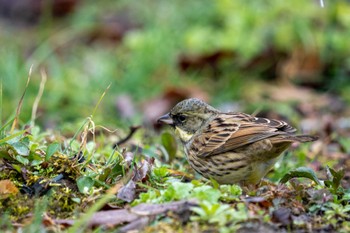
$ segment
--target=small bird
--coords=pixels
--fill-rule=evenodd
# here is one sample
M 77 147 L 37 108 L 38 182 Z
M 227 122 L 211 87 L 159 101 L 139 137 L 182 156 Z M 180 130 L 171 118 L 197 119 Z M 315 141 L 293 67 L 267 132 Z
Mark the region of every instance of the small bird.
M 160 117 L 157 122 L 167 124 L 171 126 L 175 129 L 175 133 L 179 138 L 183 145 L 189 163 L 193 169 L 206 178 L 211 178 L 222 184 L 230 184 L 253 185 L 258 184 L 275 163 L 280 154 L 284 151 L 294 142 L 309 142 L 317 140 L 317 137 L 306 135 L 295 135 L 296 129 L 283 121 L 257 117 L 248 114 L 236 112 L 221 112 L 213 107 L 198 99 L 193 98 L 180 101 L 170 112 Z

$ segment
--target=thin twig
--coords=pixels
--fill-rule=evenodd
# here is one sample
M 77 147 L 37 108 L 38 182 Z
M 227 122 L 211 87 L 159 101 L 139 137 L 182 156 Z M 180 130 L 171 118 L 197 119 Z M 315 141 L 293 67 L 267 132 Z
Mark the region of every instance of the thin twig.
M 115 146 L 114 144 L 113 149 L 117 148 L 118 147 L 122 144 L 123 144 L 129 140 L 135 133 L 137 130 L 141 128 L 141 126 L 132 126 L 128 129 L 130 129 L 130 131 L 128 135 L 124 138 L 115 143 Z

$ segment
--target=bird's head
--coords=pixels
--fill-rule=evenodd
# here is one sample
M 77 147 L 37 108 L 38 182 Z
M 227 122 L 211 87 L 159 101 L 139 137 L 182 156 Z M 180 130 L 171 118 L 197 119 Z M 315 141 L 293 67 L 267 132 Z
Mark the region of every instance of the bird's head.
M 198 99 L 192 98 L 191 99 L 187 99 L 180 102 L 172 108 L 170 112 L 164 115 L 158 119 L 158 122 L 163 123 L 170 125 L 175 128 L 175 133 L 180 137 L 181 141 L 185 143 L 189 141 L 195 133 L 203 127 L 212 117 L 218 115 L 219 111 L 211 106 Z

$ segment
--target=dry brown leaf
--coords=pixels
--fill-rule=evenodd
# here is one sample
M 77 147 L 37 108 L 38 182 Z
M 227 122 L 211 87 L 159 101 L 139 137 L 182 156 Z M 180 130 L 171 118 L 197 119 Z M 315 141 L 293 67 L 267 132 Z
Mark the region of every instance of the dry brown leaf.
M 118 191 L 117 198 L 118 198 L 124 201 L 128 202 L 132 202 L 135 198 L 136 189 L 136 185 L 134 181 L 132 180 L 129 181 L 129 182 Z
M 146 176 L 148 173 L 150 169 L 150 165 L 151 166 L 148 162 L 149 161 L 143 160 L 142 159 L 141 166 L 139 166 L 135 169 L 134 174 L 133 181 L 137 182 L 141 181 L 146 178 Z
M 288 208 L 281 208 L 274 210 L 272 214 L 272 221 L 276 223 L 279 223 L 285 226 L 290 225 L 292 222 L 292 217 L 291 210 Z
M 12 181 L 8 180 L 1 180 L 0 183 L 0 199 L 6 198 L 10 195 L 15 195 L 17 194 L 19 190 L 18 189 L 13 183 Z

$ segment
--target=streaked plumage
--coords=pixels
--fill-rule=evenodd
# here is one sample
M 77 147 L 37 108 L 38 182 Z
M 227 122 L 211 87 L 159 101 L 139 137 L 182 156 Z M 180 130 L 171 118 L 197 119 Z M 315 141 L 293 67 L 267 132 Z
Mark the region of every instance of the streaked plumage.
M 158 119 L 159 121 L 173 126 L 183 145 L 190 164 L 197 172 L 207 178 L 212 178 L 216 180 L 220 183 L 230 184 L 234 183 L 249 184 L 255 184 L 259 182 L 273 166 L 278 156 L 294 142 L 307 142 L 316 140 L 316 137 L 305 135 L 294 135 L 296 129 L 283 121 L 256 117 L 243 113 L 232 113 L 234 112 L 223 113 L 198 99 L 188 99 L 179 103 L 167 114 Z

